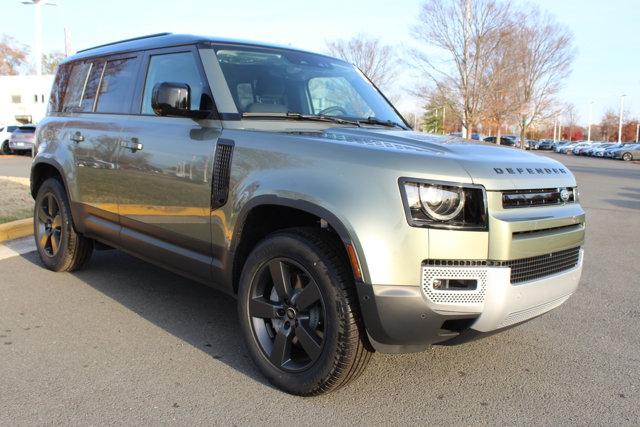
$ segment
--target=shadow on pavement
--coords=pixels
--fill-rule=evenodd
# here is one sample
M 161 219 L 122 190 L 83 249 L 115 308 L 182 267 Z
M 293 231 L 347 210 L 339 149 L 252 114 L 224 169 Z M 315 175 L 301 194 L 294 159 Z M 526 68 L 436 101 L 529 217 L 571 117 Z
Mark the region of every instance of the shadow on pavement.
M 71 274 L 86 284 L 157 326 L 254 380 L 271 387 L 269 383 L 260 375 L 247 353 L 237 318 L 236 301 L 230 296 L 137 259 L 118 250 L 95 251 L 86 269 Z M 36 251 L 21 256 L 37 266 L 42 267 Z

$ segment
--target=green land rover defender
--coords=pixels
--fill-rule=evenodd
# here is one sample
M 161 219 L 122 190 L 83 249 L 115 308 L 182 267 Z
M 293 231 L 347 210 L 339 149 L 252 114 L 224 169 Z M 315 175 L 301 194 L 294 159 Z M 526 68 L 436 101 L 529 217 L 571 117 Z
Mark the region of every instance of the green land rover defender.
M 286 47 L 188 35 L 159 34 L 91 48 L 66 59 L 58 68 L 46 118 L 38 125 L 31 176 L 31 190 L 36 202 L 34 221 L 36 243 L 43 264 L 53 271 L 72 271 L 86 266 L 94 247 L 118 249 L 235 296 L 248 353 L 271 383 L 292 394 L 313 395 L 334 390 L 353 380 L 363 371 L 373 352 L 416 352 L 442 342 L 457 343 L 529 320 L 564 303 L 578 287 L 582 268 L 585 219 L 573 174 L 561 163 L 513 148 L 415 132 L 374 85 L 354 66 L 341 60 Z

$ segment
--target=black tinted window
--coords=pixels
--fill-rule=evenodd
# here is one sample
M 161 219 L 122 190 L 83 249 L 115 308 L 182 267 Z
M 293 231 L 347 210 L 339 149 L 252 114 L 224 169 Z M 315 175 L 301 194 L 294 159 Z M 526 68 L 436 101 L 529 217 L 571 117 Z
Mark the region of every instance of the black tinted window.
M 91 68 L 91 64 L 87 63 L 77 63 L 72 65 L 65 87 L 61 110 L 66 112 L 73 111 L 77 111 L 80 106 L 80 104 L 84 87 L 87 77 L 87 75 Z
M 79 111 L 86 112 L 92 112 L 100 81 L 103 71 L 105 65 L 105 61 L 93 62 L 91 69 L 88 80 L 87 80 Z
M 107 113 L 128 113 L 131 100 L 131 95 L 135 79 L 137 62 L 135 58 L 128 58 L 109 61 L 107 62 L 100 87 L 96 111 Z
M 154 114 L 151 105 L 151 99 L 153 88 L 157 83 L 165 82 L 186 83 L 191 88 L 191 109 L 196 110 L 200 109 L 201 98 L 204 90 L 205 84 L 199 72 L 194 55 L 190 52 L 175 53 L 151 56 L 148 69 L 143 98 L 142 111 L 143 114 Z

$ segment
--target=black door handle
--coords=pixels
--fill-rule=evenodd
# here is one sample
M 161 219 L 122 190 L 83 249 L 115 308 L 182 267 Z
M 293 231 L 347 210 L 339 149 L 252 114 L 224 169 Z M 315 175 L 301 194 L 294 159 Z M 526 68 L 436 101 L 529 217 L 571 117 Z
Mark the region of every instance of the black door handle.
M 85 138 L 81 133 L 80 131 L 76 131 L 73 135 L 70 136 L 70 139 L 75 142 L 77 143 L 82 142 L 86 139 Z

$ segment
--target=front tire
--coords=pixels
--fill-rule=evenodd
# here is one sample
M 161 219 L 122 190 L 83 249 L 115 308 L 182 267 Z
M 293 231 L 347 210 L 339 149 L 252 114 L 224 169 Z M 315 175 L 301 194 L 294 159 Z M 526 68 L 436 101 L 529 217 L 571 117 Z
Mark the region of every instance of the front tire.
M 353 277 L 338 240 L 324 230 L 299 228 L 273 233 L 256 246 L 244 265 L 239 288 L 239 314 L 241 326 L 251 357 L 268 380 L 277 387 L 291 394 L 306 396 L 322 394 L 342 387 L 359 376 L 370 360 L 371 350 L 365 339 L 358 309 Z
M 68 272 L 77 270 L 83 267 L 89 259 L 93 250 L 93 241 L 77 233 L 74 228 L 69 202 L 63 185 L 56 178 L 48 178 L 39 188 L 36 196 L 34 212 L 34 234 L 38 252 L 43 263 L 48 269 L 59 272 L 64 271 Z

